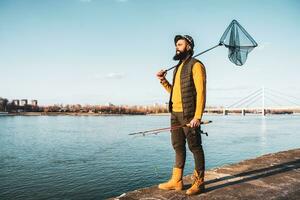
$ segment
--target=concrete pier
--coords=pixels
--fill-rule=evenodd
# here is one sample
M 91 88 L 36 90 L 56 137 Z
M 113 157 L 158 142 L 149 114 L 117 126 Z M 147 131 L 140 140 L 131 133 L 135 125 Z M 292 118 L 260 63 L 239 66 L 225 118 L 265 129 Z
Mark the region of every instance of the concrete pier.
M 236 164 L 227 165 L 207 171 L 206 170 L 205 183 L 205 192 L 201 194 L 193 196 L 189 196 L 185 195 L 185 191 L 192 183 L 191 175 L 184 177 L 185 190 L 179 192 L 173 191 L 163 191 L 158 189 L 157 185 L 147 188 L 140 189 L 126 193 L 112 199 L 129 200 L 142 199 L 161 200 L 171 199 L 173 200 L 186 199 L 217 200 L 243 200 L 248 199 L 263 200 L 272 199 L 285 200 L 289 199 L 294 200 L 300 200 L 300 147 L 299 149 L 295 149 L 261 156 L 254 159 L 245 160 Z

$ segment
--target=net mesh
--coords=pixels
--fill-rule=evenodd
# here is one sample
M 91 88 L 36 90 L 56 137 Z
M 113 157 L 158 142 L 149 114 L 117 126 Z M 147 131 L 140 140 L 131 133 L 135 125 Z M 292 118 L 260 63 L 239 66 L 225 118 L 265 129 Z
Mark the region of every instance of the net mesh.
M 255 41 L 239 23 L 235 20 L 233 20 L 223 34 L 220 40 L 220 43 L 229 49 L 228 56 L 231 62 L 239 66 L 241 66 L 246 62 L 248 54 L 256 47 L 257 47 L 257 43 Z

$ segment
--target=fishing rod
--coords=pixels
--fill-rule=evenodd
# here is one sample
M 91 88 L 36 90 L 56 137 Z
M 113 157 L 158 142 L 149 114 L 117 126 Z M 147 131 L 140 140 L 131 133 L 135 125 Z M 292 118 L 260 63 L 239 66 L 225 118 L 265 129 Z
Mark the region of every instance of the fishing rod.
M 190 124 L 186 124 L 184 125 L 177 125 L 169 127 L 156 129 L 149 130 L 137 132 L 131 133 L 128 135 L 141 135 L 145 136 L 146 135 L 155 134 L 166 131 L 170 131 L 185 127 L 190 127 Z M 208 121 L 201 121 L 200 125 L 201 124 L 208 124 L 213 122 L 210 120 Z M 208 134 L 204 132 L 201 131 L 201 134 L 206 134 L 204 135 L 208 136 Z

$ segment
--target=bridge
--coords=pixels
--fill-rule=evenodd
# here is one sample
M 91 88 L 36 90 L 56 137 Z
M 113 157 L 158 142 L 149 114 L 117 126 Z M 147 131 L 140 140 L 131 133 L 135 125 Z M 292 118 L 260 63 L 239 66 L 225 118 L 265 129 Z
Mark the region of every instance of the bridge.
M 286 94 L 285 93 L 268 88 L 263 87 L 254 91 L 248 95 L 229 105 L 221 108 L 209 108 L 205 109 L 205 113 L 213 113 L 226 115 L 230 114 L 240 114 L 245 115 L 246 113 L 266 115 L 267 114 L 287 114 L 300 113 L 300 98 Z

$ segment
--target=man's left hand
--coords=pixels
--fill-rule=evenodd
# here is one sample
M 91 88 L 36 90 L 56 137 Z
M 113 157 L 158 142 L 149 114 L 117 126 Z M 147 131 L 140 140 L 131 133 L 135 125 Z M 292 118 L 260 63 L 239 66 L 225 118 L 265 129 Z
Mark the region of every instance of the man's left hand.
M 191 128 L 199 127 L 200 125 L 200 120 L 195 118 L 191 120 L 189 124 Z

